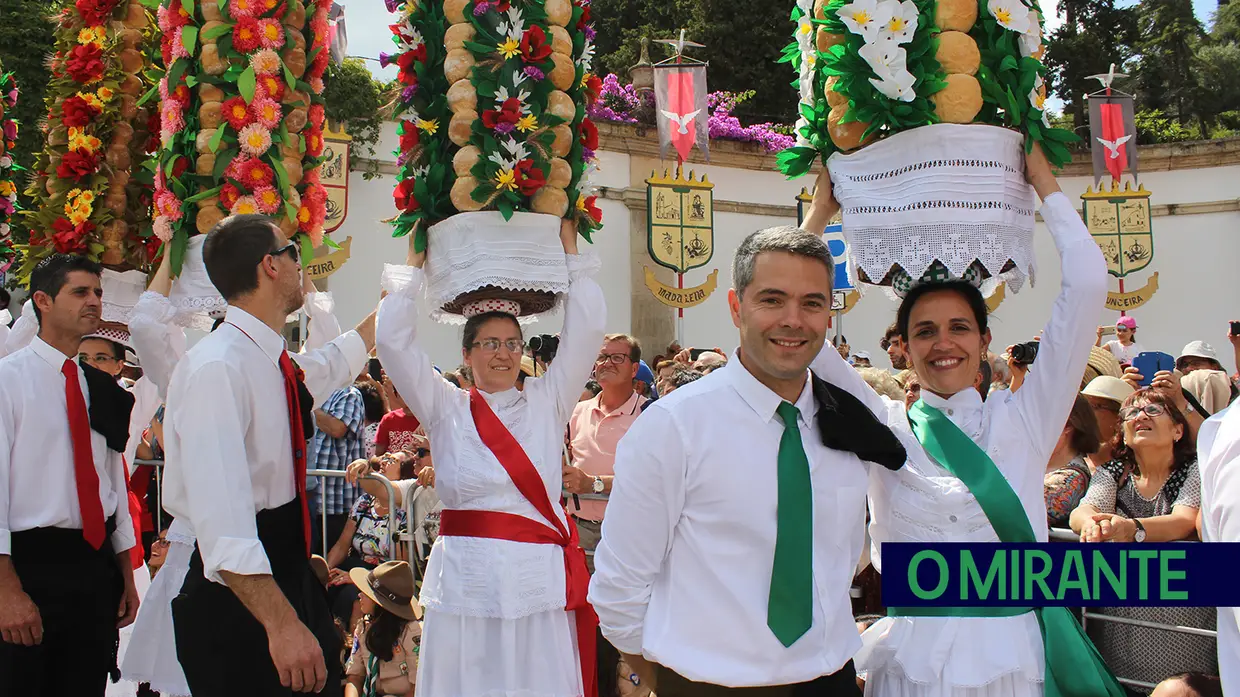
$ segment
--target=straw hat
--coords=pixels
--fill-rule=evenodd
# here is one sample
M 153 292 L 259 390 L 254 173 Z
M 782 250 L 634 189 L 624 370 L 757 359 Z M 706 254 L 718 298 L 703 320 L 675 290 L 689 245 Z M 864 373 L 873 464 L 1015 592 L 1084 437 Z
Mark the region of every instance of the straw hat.
M 415 592 L 415 584 L 412 570 L 408 563 L 403 561 L 386 561 L 373 570 L 355 568 L 350 571 L 350 577 L 358 590 L 385 609 L 407 620 L 420 620 L 422 613 Z

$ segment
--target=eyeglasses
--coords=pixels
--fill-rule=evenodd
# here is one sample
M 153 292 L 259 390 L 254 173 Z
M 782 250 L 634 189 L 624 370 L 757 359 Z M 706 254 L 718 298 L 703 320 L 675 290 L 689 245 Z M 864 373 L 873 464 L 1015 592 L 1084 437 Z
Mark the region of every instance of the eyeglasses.
M 300 257 L 299 245 L 295 242 L 291 241 L 285 245 L 268 253 L 268 256 L 277 257 L 287 253 L 295 261 L 299 261 Z
M 91 364 L 100 363 L 108 364 L 109 363 L 115 363 L 121 360 L 114 356 L 106 354 L 97 354 L 93 355 L 83 354 L 79 354 L 79 359 Z
M 502 345 L 509 352 L 515 354 L 523 354 L 525 346 L 524 340 L 516 339 L 511 339 L 504 341 L 492 338 L 472 343 L 472 347 L 476 348 L 480 348 L 487 353 L 497 353 Z
M 1122 421 L 1127 421 L 1134 419 L 1138 414 L 1143 413 L 1152 418 L 1167 414 L 1167 410 L 1163 406 L 1156 404 L 1148 404 L 1141 407 L 1131 406 L 1120 409 L 1119 415 Z
M 606 363 L 621 364 L 631 357 L 625 353 L 614 353 L 612 354 L 600 354 L 596 360 L 596 364 Z

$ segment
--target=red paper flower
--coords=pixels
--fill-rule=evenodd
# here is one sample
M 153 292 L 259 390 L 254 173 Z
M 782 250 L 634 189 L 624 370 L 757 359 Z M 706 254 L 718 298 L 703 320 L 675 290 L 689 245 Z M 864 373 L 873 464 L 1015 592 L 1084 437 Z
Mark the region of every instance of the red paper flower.
M 546 35 L 541 27 L 534 25 L 525 31 L 520 42 L 520 50 L 525 62 L 532 64 L 542 63 L 550 56 L 552 49 L 546 40 Z
M 242 195 L 241 191 L 233 183 L 226 183 L 221 187 L 220 196 L 220 200 L 225 209 L 231 210 L 235 203 Z
M 62 217 L 55 220 L 53 226 L 55 231 L 51 238 L 57 252 L 64 254 L 80 253 L 87 251 L 87 236 L 96 229 L 93 223 L 85 221 L 75 227 L 69 220 Z
M 227 100 L 222 104 L 223 117 L 232 128 L 239 132 L 243 128 L 248 125 L 253 121 L 253 117 L 248 106 L 243 98 L 239 96 Z
M 546 177 L 542 170 L 536 167 L 533 159 L 525 159 L 518 162 L 515 172 L 515 180 L 521 193 L 526 196 L 532 196 L 546 184 Z
M 102 50 L 93 44 L 82 44 L 74 47 L 70 52 L 65 61 L 65 68 L 70 77 L 75 81 L 81 84 L 90 84 L 102 78 L 105 67 L 102 60 Z
M 308 114 L 308 119 L 310 124 L 321 129 L 323 127 L 325 120 L 325 108 L 323 104 L 313 104 L 309 107 Z
M 306 148 L 306 155 L 313 158 L 318 157 L 323 153 L 324 145 L 321 129 L 311 126 L 305 130 Z
M 256 90 L 256 99 L 260 97 L 268 97 L 278 102 L 283 98 L 285 91 L 285 87 L 283 79 L 273 75 L 258 76 Z
M 408 86 L 412 86 L 417 84 L 416 66 L 426 61 L 426 52 L 425 45 L 421 45 L 417 48 L 406 52 L 400 55 L 397 60 L 397 64 L 400 68 L 398 77 L 401 83 Z
M 190 96 L 189 88 L 184 82 L 180 82 L 172 91 L 168 93 L 168 100 L 177 102 L 183 108 L 189 104 Z
M 274 177 L 273 168 L 258 158 L 248 158 L 239 167 L 239 179 L 246 188 L 251 191 L 260 186 L 270 185 Z
M 584 31 L 592 22 L 591 13 L 591 6 L 588 4 L 579 4 L 578 6 L 582 8 L 582 14 L 576 26 L 578 30 Z
M 236 51 L 247 54 L 256 50 L 260 45 L 260 29 L 258 21 L 252 17 L 244 17 L 239 19 L 233 30 L 233 47 Z
M 482 119 L 484 126 L 488 129 L 494 129 L 500 124 L 507 124 L 515 126 L 521 117 L 520 101 L 515 98 L 509 98 L 503 104 L 500 110 L 487 110 L 483 112 Z
M 64 154 L 56 170 L 57 177 L 61 179 L 79 181 L 93 175 L 98 168 L 98 161 L 96 155 L 75 151 L 69 151 Z
M 394 190 L 394 196 L 396 207 L 402 211 L 415 211 L 419 209 L 420 205 L 413 193 L 415 181 L 412 177 L 401 181 Z
M 410 153 L 420 144 L 420 137 L 419 130 L 413 122 L 409 121 L 402 121 L 400 128 L 400 151 L 403 153 Z
M 118 4 L 119 0 L 76 0 L 75 6 L 79 15 L 88 27 L 102 25 L 108 20 Z
M 586 85 L 586 97 L 589 104 L 597 102 L 601 95 L 603 87 L 602 80 L 596 75 L 592 74 L 587 78 Z
M 602 221 L 602 211 L 596 206 L 597 196 L 590 196 L 585 199 L 584 204 L 587 214 L 596 225 Z
M 183 175 L 188 170 L 189 164 L 188 158 L 181 156 L 176 159 L 173 166 L 172 175 L 173 178 L 177 178 Z
M 158 254 L 162 241 L 153 234 L 143 241 L 144 251 L 148 262 L 153 263 L 159 260 Z
M 61 106 L 61 118 L 66 127 L 82 127 L 90 124 L 100 112 L 80 97 L 74 95 L 65 99 Z
M 325 49 L 319 51 L 315 56 L 309 68 L 309 73 L 311 77 L 322 77 L 326 71 L 330 57 L 330 51 Z
M 599 146 L 599 134 L 597 128 L 588 117 L 582 121 L 580 139 L 584 148 L 591 151 L 597 151 Z

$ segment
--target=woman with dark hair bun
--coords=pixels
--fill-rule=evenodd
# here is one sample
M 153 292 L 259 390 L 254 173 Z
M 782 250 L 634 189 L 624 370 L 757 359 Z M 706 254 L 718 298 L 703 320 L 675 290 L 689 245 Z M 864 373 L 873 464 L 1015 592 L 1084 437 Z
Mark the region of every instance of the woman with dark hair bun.
M 594 694 L 584 680 L 595 675 L 593 647 L 596 620 L 585 599 L 586 559 L 577 542 L 575 529 L 560 504 L 564 429 L 591 372 L 604 332 L 606 309 L 602 289 L 587 275 L 597 269 L 597 258 L 578 254 L 576 224 L 564 220 L 560 233 L 568 268 L 569 284 L 558 356 L 543 376 L 526 378 L 523 391 L 516 388 L 525 348 L 517 303 L 504 299 L 477 301 L 464 307 L 463 363 L 471 369 L 473 386 L 469 391 L 455 387 L 436 372 L 419 339 L 418 305 L 426 253 L 415 252 L 411 234 L 408 266 L 387 266 L 382 283 L 390 293 L 380 305 L 377 335 L 378 352 L 394 386 L 425 429 L 434 450 L 436 491 L 444 505 L 420 596 L 426 616 L 417 680 L 419 697 L 458 697 L 464 695 L 521 695 L 525 697 L 575 697 Z
M 976 262 L 958 279 L 940 265 L 900 286 L 907 290 L 897 314 L 897 330 L 921 385 L 920 398 L 909 407 L 877 396 L 834 350 L 823 351 L 810 368 L 818 375 L 858 396 L 901 439 L 909 458 L 899 471 L 877 470 L 870 483 L 872 558 L 880 573 L 883 542 L 1046 542 L 1048 533 L 1042 478 L 1073 404 L 1106 295 L 1106 264 L 1069 199 L 1062 193 L 1038 144 L 1026 156 L 1026 178 L 1043 202 L 1041 212 L 1060 256 L 1063 284 L 1043 333 L 1037 363 L 1018 393 L 985 401 L 973 386 L 992 340 Z M 867 630 L 855 659 L 859 673 L 866 672 L 866 695 L 883 697 L 1121 697 L 1124 692 L 1065 608 L 889 608 L 888 616 Z M 817 224 L 835 207 L 830 182 L 821 179 L 806 229 L 824 229 Z

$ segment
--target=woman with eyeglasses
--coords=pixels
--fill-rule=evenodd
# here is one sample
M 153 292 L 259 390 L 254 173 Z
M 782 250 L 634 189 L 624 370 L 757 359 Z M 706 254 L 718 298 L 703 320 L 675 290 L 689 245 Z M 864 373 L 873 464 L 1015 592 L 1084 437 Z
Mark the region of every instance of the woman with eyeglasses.
M 1083 542 L 1163 542 L 1196 540 L 1195 522 L 1201 503 L 1201 482 L 1189 422 L 1161 387 L 1143 388 L 1127 398 L 1118 412 L 1122 430 L 1115 442 L 1112 460 L 1096 469 L 1082 502 L 1071 515 L 1071 526 Z M 1122 623 L 1127 620 L 1214 630 L 1217 622 L 1215 608 L 1187 607 L 1104 607 L 1094 610 L 1118 621 L 1090 621 L 1088 633 L 1106 662 L 1117 675 L 1154 684 L 1171 673 L 1190 669 L 1217 674 L 1217 656 L 1213 639 L 1197 636 L 1177 635 L 1176 641 L 1168 641 L 1166 631 Z
M 580 556 L 580 549 L 547 540 L 515 541 L 517 529 L 532 528 L 554 537 L 559 529 L 572 530 L 560 503 L 562 474 L 561 457 L 565 427 L 591 371 L 604 334 L 606 310 L 602 289 L 588 276 L 599 266 L 596 256 L 578 255 L 576 223 L 563 221 L 560 232 L 570 279 L 559 352 L 544 375 L 526 378 L 523 391 L 516 388 L 525 348 L 516 302 L 493 300 L 466 305 L 461 350 L 463 364 L 472 371 L 475 389 L 467 391 L 450 384 L 435 371 L 419 332 L 418 301 L 424 279 L 425 253 L 415 251 L 411 234 L 407 266 L 387 266 L 382 281 L 388 294 L 379 307 L 377 350 L 390 378 L 411 411 L 418 416 L 435 450 L 435 489 L 443 503 L 440 533 L 433 545 L 420 598 L 426 609 L 417 682 L 419 697 L 508 694 L 529 697 L 577 697 L 590 691 L 583 686 L 583 668 L 578 649 L 577 612 L 567 611 L 566 550 Z M 514 459 L 529 476 L 521 489 L 508 470 Z M 549 503 L 556 527 L 535 502 Z M 497 436 L 505 443 L 503 448 L 493 447 Z
M 1149 389 L 1142 389 L 1126 399 L 1119 412 L 1122 432 L 1113 450 L 1113 459 L 1095 472 L 1085 496 L 1071 516 L 1071 526 L 1084 542 L 1162 542 L 1193 539 L 1201 496 L 1195 446 L 1190 435 L 1188 422 L 1180 410 L 1160 393 Z

